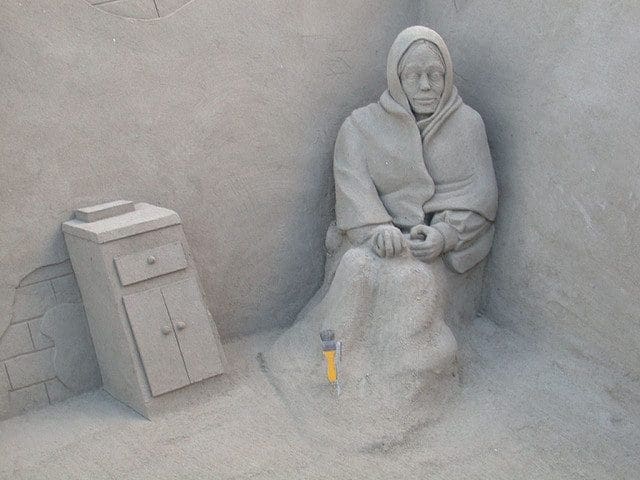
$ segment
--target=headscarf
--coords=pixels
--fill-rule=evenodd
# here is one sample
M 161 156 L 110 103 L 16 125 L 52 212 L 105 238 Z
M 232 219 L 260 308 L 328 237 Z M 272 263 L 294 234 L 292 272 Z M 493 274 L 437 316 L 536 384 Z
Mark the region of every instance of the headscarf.
M 387 59 L 387 71 L 388 95 L 409 114 L 413 115 L 409 101 L 402 87 L 399 72 L 400 62 L 403 56 L 415 42 L 426 41 L 435 45 L 439 52 L 445 68 L 444 78 L 445 84 L 439 103 L 434 113 L 427 118 L 417 123 L 423 139 L 429 141 L 448 117 L 461 105 L 462 101 L 453 82 L 453 68 L 450 53 L 442 37 L 436 32 L 424 26 L 413 26 L 404 30 L 397 36 L 390 49 Z

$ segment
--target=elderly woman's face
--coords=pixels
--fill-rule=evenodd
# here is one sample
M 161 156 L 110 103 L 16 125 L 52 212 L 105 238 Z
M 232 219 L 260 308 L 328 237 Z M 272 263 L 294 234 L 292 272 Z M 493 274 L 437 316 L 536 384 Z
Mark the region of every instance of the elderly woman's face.
M 420 115 L 429 115 L 434 113 L 444 89 L 444 78 L 445 70 L 438 54 L 423 43 L 418 43 L 409 48 L 404 57 L 404 65 L 400 74 L 401 85 L 408 99 L 413 112 Z

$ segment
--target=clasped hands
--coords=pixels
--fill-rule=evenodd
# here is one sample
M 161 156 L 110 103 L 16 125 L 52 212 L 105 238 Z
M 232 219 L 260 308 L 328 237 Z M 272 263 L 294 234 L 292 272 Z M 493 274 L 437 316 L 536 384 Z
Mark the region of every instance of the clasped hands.
M 371 238 L 371 245 L 374 252 L 381 257 L 393 257 L 399 255 L 408 247 L 412 255 L 419 260 L 425 262 L 431 261 L 444 252 L 445 240 L 441 232 L 434 228 L 426 225 L 418 225 L 411 228 L 408 240 L 404 235 L 397 227 L 390 225 L 384 225 L 377 228 L 374 232 Z

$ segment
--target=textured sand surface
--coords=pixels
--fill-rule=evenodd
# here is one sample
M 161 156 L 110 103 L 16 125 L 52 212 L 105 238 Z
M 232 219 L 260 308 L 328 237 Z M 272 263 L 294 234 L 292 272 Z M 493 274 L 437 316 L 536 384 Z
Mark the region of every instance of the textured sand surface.
M 334 478 L 533 479 L 636 479 L 640 466 L 640 386 L 637 378 L 626 378 L 606 369 L 598 360 L 570 352 L 547 351 L 545 344 L 536 344 L 482 317 L 463 329 L 454 328 L 460 347 L 462 370 L 460 395 L 437 422 L 412 429 L 391 442 L 375 444 L 355 452 L 344 447 L 358 431 L 357 423 L 330 429 L 335 433 L 333 442 L 319 441 L 323 420 L 320 416 L 292 414 L 296 398 L 283 398 L 261 369 L 258 354 L 268 348 L 278 332 L 242 338 L 224 345 L 233 371 L 219 382 L 218 393 L 207 401 L 149 422 L 99 390 L 51 407 L 0 423 L 0 479 L 34 479 L 295 478 Z

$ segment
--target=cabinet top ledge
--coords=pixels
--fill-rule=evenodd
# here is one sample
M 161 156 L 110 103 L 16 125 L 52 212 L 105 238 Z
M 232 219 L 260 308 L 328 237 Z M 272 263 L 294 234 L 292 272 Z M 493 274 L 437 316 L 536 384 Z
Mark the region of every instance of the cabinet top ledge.
M 62 227 L 63 233 L 79 237 L 97 243 L 104 243 L 174 225 L 180 224 L 181 220 L 177 213 L 168 209 L 144 203 L 136 203 L 122 200 L 100 205 L 78 209 L 75 214 L 76 218 L 63 223 Z
M 135 207 L 133 201 L 123 200 L 118 200 L 93 206 L 80 208 L 75 211 L 75 219 L 85 222 L 92 222 L 134 211 Z

